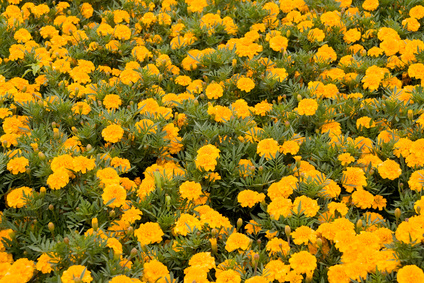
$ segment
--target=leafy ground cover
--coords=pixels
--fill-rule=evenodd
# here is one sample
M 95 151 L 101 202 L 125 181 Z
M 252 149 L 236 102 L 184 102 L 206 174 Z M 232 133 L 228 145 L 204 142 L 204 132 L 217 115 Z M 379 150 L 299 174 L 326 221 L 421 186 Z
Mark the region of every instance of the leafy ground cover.
M 225 1 L 221 0 L 47 1 L 1 0 L 0 5 L 0 192 L 1 196 L 0 251 L 0 282 L 197 282 L 331 282 L 424 282 L 424 197 L 424 107 L 424 49 L 423 34 L 424 2 L 416 0 L 337 0 Z

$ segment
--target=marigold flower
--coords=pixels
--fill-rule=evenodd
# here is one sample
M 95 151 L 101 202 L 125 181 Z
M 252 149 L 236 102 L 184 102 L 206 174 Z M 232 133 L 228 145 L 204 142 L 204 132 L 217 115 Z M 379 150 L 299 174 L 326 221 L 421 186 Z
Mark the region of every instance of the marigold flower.
M 255 191 L 249 190 L 244 190 L 239 193 L 237 198 L 242 207 L 253 207 L 256 203 L 263 202 L 265 198 L 265 196 L 263 193 L 259 193 Z
M 185 181 L 184 184 L 183 182 L 179 188 L 179 191 L 182 198 L 185 198 L 192 201 L 199 198 L 202 193 L 202 189 L 200 184 L 195 182 L 189 181 Z
M 398 283 L 421 282 L 424 282 L 424 273 L 422 269 L 415 265 L 406 265 L 399 269 L 397 275 L 397 279 Z
M 32 189 L 26 186 L 15 189 L 14 189 L 7 194 L 6 199 L 8 206 L 15 208 L 21 208 L 25 206 L 27 202 L 27 198 L 32 196 Z
M 85 266 L 79 265 L 73 265 L 68 268 L 68 269 L 64 271 L 60 279 L 64 283 L 73 283 L 78 281 L 75 279 L 80 279 L 79 283 L 80 282 L 89 283 L 93 281 L 93 279 L 91 276 L 91 271 L 87 270 Z M 82 276 L 83 272 L 85 274 Z
M 286 256 L 287 255 L 288 255 L 290 251 L 290 247 L 288 243 L 282 239 L 278 238 L 275 237 L 268 241 L 267 245 L 266 246 L 266 250 L 270 252 L 271 255 L 275 255 L 276 254 L 281 253 Z
M 125 189 L 121 186 L 118 184 L 111 184 L 106 186 L 102 195 L 103 203 L 108 206 L 113 208 L 114 207 L 119 207 L 125 204 L 126 197 L 127 193 Z
M 141 224 L 138 229 L 134 230 L 134 234 L 137 238 L 141 245 L 142 246 L 148 245 L 154 243 L 159 243 L 162 241 L 162 237 L 164 234 L 158 223 L 150 222 L 146 222 L 148 223 Z
M 299 213 L 303 212 L 307 217 L 313 217 L 316 215 L 320 208 L 317 201 L 310 198 L 306 196 L 302 195 L 302 196 L 297 197 L 293 203 L 293 208 L 295 212 Z
M 313 99 L 303 99 L 299 102 L 298 106 L 297 111 L 299 115 L 311 116 L 315 114 L 318 108 L 318 103 Z
M 47 186 L 48 184 L 50 188 L 54 190 L 60 189 L 64 187 L 68 184 L 70 179 L 69 176 L 68 171 L 66 168 L 62 167 L 60 168 L 58 168 L 53 174 L 49 175 L 49 176 L 47 180 Z
M 252 79 L 243 77 L 243 78 L 238 79 L 237 84 L 237 88 L 241 90 L 246 92 L 250 92 L 255 87 L 255 83 Z
M 342 184 L 345 189 L 349 192 L 351 192 L 355 189 L 360 189 L 367 185 L 367 180 L 364 172 L 361 168 L 357 167 L 347 167 L 345 171 L 343 171 Z
M 382 178 L 387 179 L 393 180 L 399 177 L 402 173 L 402 171 L 399 164 L 393 160 L 389 159 L 388 159 L 382 163 L 377 167 L 379 173 Z
M 108 109 L 118 109 L 120 105 L 121 107 L 122 101 L 119 96 L 120 95 L 113 94 L 109 94 L 105 96 L 103 100 L 103 105 Z
M 260 141 L 257 146 L 257 153 L 262 157 L 266 157 L 264 158 L 268 160 L 276 157 L 278 150 L 279 152 L 279 147 L 278 142 L 271 138 L 269 138 Z
M 225 248 L 228 252 L 231 252 L 238 249 L 245 250 L 247 250 L 250 244 L 250 240 L 251 241 L 246 235 L 236 232 L 234 232 L 228 237 Z
M 314 244 L 316 242 L 317 238 L 316 232 L 312 229 L 306 226 L 300 226 L 294 231 L 290 234 L 293 238 L 293 242 L 297 245 L 305 244 L 306 245 L 310 242 Z
M 217 276 L 216 283 L 225 283 L 230 282 L 235 283 L 239 283 L 241 282 L 241 278 L 240 273 L 234 270 L 231 269 L 220 272 Z
M 312 272 L 316 269 L 317 265 L 317 260 L 315 256 L 306 251 L 302 251 L 297 253 L 292 254 L 289 260 L 291 268 L 299 274 L 306 274 Z
M 288 217 L 292 215 L 291 211 L 293 207 L 292 201 L 289 199 L 282 197 L 277 197 L 268 205 L 267 210 L 267 211 L 272 219 L 278 220 L 281 216 L 286 217 Z
M 120 125 L 113 124 L 106 127 L 106 128 L 102 130 L 102 136 L 105 140 L 105 141 L 113 143 L 119 142 L 122 138 L 123 137 L 124 131 Z
M 20 173 L 24 173 L 26 171 L 26 167 L 29 166 L 29 161 L 27 158 L 23 157 L 16 157 L 12 159 L 7 163 L 7 168 L 12 174 L 16 175 Z
M 210 83 L 206 88 L 205 93 L 208 99 L 218 99 L 218 98 L 223 96 L 223 89 L 221 85 L 217 83 Z

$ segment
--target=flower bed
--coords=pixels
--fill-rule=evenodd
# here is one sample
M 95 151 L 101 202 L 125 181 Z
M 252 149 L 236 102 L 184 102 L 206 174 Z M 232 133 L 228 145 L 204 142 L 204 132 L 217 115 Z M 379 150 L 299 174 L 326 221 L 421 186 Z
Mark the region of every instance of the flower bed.
M 55 2 L 2 0 L 0 6 L 0 117 L 1 121 L 0 186 L 2 214 L 0 226 L 0 282 L 247 282 L 377 282 L 424 282 L 424 200 L 422 196 L 424 184 L 424 88 L 423 1 L 359 0 L 282 0 L 275 2 L 199 0 Z

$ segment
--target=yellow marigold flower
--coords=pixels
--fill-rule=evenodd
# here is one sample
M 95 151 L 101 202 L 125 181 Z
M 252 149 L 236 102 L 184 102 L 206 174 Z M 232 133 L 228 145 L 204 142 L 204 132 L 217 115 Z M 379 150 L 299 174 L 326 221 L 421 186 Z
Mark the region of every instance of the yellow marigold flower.
M 312 272 L 316 269 L 317 265 L 317 260 L 315 256 L 306 251 L 302 251 L 297 253 L 292 254 L 289 260 L 291 268 L 297 273 L 300 274 L 306 274 Z
M 31 197 L 32 195 L 32 189 L 26 186 L 15 189 L 14 189 L 7 194 L 6 199 L 8 206 L 15 208 L 21 208 L 25 206 L 27 202 L 27 198 Z
M 123 221 L 128 223 L 131 224 L 136 223 L 134 222 L 141 219 L 141 215 L 143 215 L 142 211 L 136 208 L 132 207 L 131 208 L 124 211 L 124 213 L 121 218 Z
M 302 195 L 302 196 L 297 197 L 293 203 L 293 210 L 298 213 L 304 212 L 303 213 L 308 217 L 313 217 L 316 215 L 320 208 L 317 201 L 306 196 Z
M 243 77 L 237 80 L 237 88 L 241 90 L 246 92 L 250 92 L 255 87 L 255 83 L 252 79 Z
M 285 52 L 288 46 L 288 40 L 286 37 L 279 35 L 272 37 L 269 41 L 270 48 L 275 51 L 280 52 Z
M 49 272 L 53 271 L 52 264 L 53 261 L 54 263 L 54 258 L 52 257 L 48 254 L 47 253 L 43 253 L 37 260 L 36 269 L 40 271 L 44 274 L 51 273 Z
M 208 271 L 211 269 L 216 267 L 215 263 L 215 259 L 211 254 L 210 252 L 201 252 L 192 256 L 190 260 L 189 261 L 189 265 L 192 266 L 197 266 L 203 268 L 203 269 Z
M 247 250 L 249 246 L 251 241 L 250 238 L 243 234 L 236 232 L 234 232 L 228 237 L 225 248 L 228 252 L 231 252 L 238 249 L 245 250 Z
M 347 167 L 345 171 L 343 171 L 342 184 L 345 189 L 349 192 L 351 192 L 355 189 L 360 189 L 367 185 L 367 180 L 364 172 L 361 168 L 357 167 Z
M 334 265 L 329 267 L 327 275 L 328 277 L 329 283 L 350 283 L 351 281 L 349 277 L 346 273 L 345 271 L 346 267 L 342 265 L 338 264 L 339 265 Z
M 86 19 L 90 18 L 93 14 L 94 10 L 92 6 L 90 5 L 92 4 L 87 3 L 83 3 L 80 8 L 81 13 Z
M 331 47 L 326 44 L 325 44 L 317 50 L 317 52 L 314 57 L 314 60 L 317 62 L 332 62 L 336 60 L 337 58 L 337 54 L 332 47 Z
M 344 37 L 344 41 L 348 44 L 354 43 L 360 39 L 361 39 L 361 32 L 356 28 L 352 28 L 354 29 L 349 29 L 349 30 L 345 32 Z
M 113 94 L 109 94 L 105 96 L 103 100 L 103 104 L 108 110 L 113 109 L 117 109 L 121 106 L 122 102 L 122 101 L 119 96 L 120 95 Z
M 14 35 L 14 39 L 17 40 L 18 43 L 23 43 L 27 42 L 32 39 L 32 37 L 30 33 L 24 28 L 20 28 L 22 29 L 17 30 Z
M 393 180 L 399 177 L 402 173 L 402 171 L 399 164 L 396 162 L 390 159 L 387 159 L 387 160 L 380 164 L 377 168 L 380 175 L 383 179 L 388 179 Z
M 134 230 L 134 234 L 137 238 L 141 245 L 142 246 L 148 245 L 154 243 L 159 243 L 162 241 L 162 237 L 164 234 L 158 223 L 148 222 L 147 223 L 141 224 L 138 229 Z
M 114 254 L 121 255 L 123 251 L 122 250 L 122 245 L 119 241 L 118 239 L 114 238 L 109 238 L 108 237 L 106 246 L 110 248 L 114 251 Z
M 301 245 L 303 244 L 307 245 L 310 241 L 313 245 L 316 242 L 317 238 L 316 232 L 312 229 L 306 226 L 300 226 L 294 231 L 290 234 L 293 238 L 293 242 L 297 245 Z
M 278 142 L 271 138 L 269 138 L 260 141 L 257 146 L 257 155 L 258 153 L 261 157 L 265 157 L 267 160 L 272 159 L 276 157 L 278 150 L 279 152 L 279 147 Z
M 185 181 L 184 184 L 183 182 L 179 188 L 179 191 L 182 198 L 185 198 L 192 201 L 199 198 L 202 194 L 202 188 L 200 184 L 195 182 L 189 181 Z
M 35 262 L 31 261 L 26 258 L 21 258 L 14 262 L 8 269 L 4 274 L 4 275 L 1 280 L 4 282 L 29 282 L 33 276 L 34 275 L 35 267 Z
M 311 42 L 315 41 L 322 42 L 324 40 L 325 36 L 325 35 L 324 31 L 318 28 L 314 28 L 314 29 L 309 30 L 308 35 L 308 40 Z
M 411 190 L 417 191 L 419 192 L 423 190 L 424 186 L 424 170 L 418 170 L 414 172 L 413 172 L 410 177 L 408 181 L 408 184 Z
M 284 282 L 286 281 L 286 277 L 289 271 L 290 271 L 290 267 L 289 265 L 285 265 L 281 260 L 271 260 L 267 265 L 266 263 L 263 273 L 272 283 L 276 280 L 279 282 Z
M 300 115 L 311 116 L 315 114 L 318 108 L 318 104 L 316 100 L 312 99 L 302 99 L 299 103 L 297 109 L 298 114 Z
M 358 207 L 363 208 L 361 209 L 371 208 L 374 202 L 374 196 L 369 192 L 361 188 L 362 189 L 357 189 L 356 191 L 352 193 L 352 203 L 353 203 Z
M 49 176 L 47 180 L 47 186 L 48 184 L 50 188 L 54 190 L 60 189 L 64 187 L 68 184 L 70 179 L 69 176 L 68 171 L 66 168 L 62 167 L 59 167 L 53 174 L 49 175 Z
M 16 175 L 20 173 L 24 173 L 26 171 L 26 167 L 29 166 L 29 161 L 27 158 L 23 157 L 16 157 L 12 159 L 7 163 L 7 168 L 12 174 Z
M 282 239 L 278 238 L 275 237 L 268 241 L 267 245 L 266 246 L 266 250 L 270 252 L 271 255 L 275 255 L 276 254 L 281 253 L 286 256 L 287 255 L 288 255 L 290 251 L 290 247 L 288 243 Z
M 295 141 L 285 141 L 281 147 L 280 148 L 280 152 L 281 152 L 286 155 L 288 154 L 292 154 L 293 155 L 297 154 L 300 148 L 298 143 Z
M 111 184 L 106 186 L 102 195 L 103 203 L 108 206 L 113 208 L 114 207 L 119 207 L 125 204 L 126 197 L 127 193 L 125 189 L 121 186 L 118 184 Z
M 64 271 L 60 279 L 64 283 L 75 283 L 78 281 L 75 279 L 80 279 L 79 283 L 80 282 L 89 283 L 93 281 L 93 278 L 91 277 L 91 273 L 85 266 L 79 265 L 73 265 L 68 268 L 68 269 Z M 82 276 L 83 272 L 85 274 Z
M 418 20 L 423 18 L 424 16 L 424 7 L 421 5 L 417 5 L 410 9 L 409 14 L 409 16 L 413 18 L 418 19 Z
M 265 196 L 263 193 L 259 193 L 255 191 L 249 190 L 242 190 L 238 195 L 237 199 L 239 203 L 240 203 L 242 207 L 252 207 L 257 203 L 263 202 L 265 198 Z
M 124 131 L 120 125 L 113 124 L 106 127 L 106 128 L 102 130 L 102 136 L 105 140 L 105 141 L 113 143 L 119 142 L 122 138 L 123 137 Z
M 73 157 L 72 166 L 74 171 L 83 173 L 84 174 L 88 171 L 90 171 L 94 169 L 96 165 L 94 159 L 88 158 L 84 156 L 78 156 L 74 158 Z
M 368 129 L 376 126 L 375 125 L 375 124 L 370 117 L 365 116 L 358 119 L 357 118 L 356 125 L 357 129 L 361 129 L 363 127 Z
M 217 276 L 216 283 L 225 283 L 229 282 L 234 283 L 239 283 L 241 282 L 241 278 L 240 273 L 234 270 L 230 269 L 229 269 L 219 273 Z
M 186 236 L 189 232 L 193 232 L 194 228 L 201 229 L 201 225 L 200 220 L 198 220 L 195 216 L 188 214 L 183 213 L 175 223 L 175 228 L 174 226 L 173 232 L 178 235 Z
M 397 275 L 397 282 L 400 283 L 420 282 L 424 282 L 424 273 L 422 269 L 415 265 L 406 265 L 399 269 Z
M 338 156 L 338 160 L 341 162 L 342 166 L 346 166 L 355 161 L 355 158 L 353 157 L 348 153 L 343 153 Z
M 279 216 L 287 217 L 291 216 L 291 211 L 293 207 L 292 201 L 289 199 L 282 197 L 277 197 L 269 204 L 267 208 L 267 212 L 270 216 L 273 219 L 277 220 L 281 217 Z
M 273 183 L 268 189 L 267 194 L 270 198 L 272 201 L 280 197 L 288 198 L 293 192 L 293 190 L 297 188 L 297 183 L 299 182 L 298 178 L 295 177 L 290 175 L 290 176 L 283 177 L 280 181 Z
M 74 104 L 74 105 L 71 109 L 74 114 L 85 115 L 89 114 L 91 112 L 91 108 L 90 105 L 85 102 L 78 102 Z
M 272 110 L 272 104 L 267 102 L 266 100 L 255 105 L 254 110 L 254 111 L 256 115 L 265 116 L 268 112 Z
M 223 96 L 223 89 L 221 85 L 217 83 L 210 83 L 206 88 L 205 93 L 208 99 L 218 99 L 218 98 Z
M 107 283 L 134 283 L 138 281 L 134 281 L 139 279 L 133 279 L 125 275 L 119 275 L 114 277 Z
M 154 259 L 144 264 L 143 281 L 145 281 L 149 283 L 159 282 L 161 283 L 170 282 L 169 277 L 169 271 L 167 267 L 156 259 Z
M 362 4 L 362 8 L 363 8 L 368 11 L 373 11 L 377 9 L 379 5 L 379 1 L 377 0 L 365 0 Z

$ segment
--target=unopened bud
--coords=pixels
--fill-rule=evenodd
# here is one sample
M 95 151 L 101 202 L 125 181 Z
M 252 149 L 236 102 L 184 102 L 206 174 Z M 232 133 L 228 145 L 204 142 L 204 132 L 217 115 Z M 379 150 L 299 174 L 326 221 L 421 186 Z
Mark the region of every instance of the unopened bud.
M 43 187 L 40 187 L 40 195 L 44 196 L 46 193 L 46 189 L 43 185 Z
M 316 242 L 319 248 L 321 248 L 323 243 L 321 238 L 317 238 Z
M 417 214 L 422 214 L 420 213 L 421 211 L 421 207 L 419 206 L 417 206 L 416 209 Z
M 291 229 L 290 226 L 286 225 L 285 228 L 285 234 L 289 237 L 291 233 Z
M 209 240 L 211 244 L 212 253 L 214 253 L 214 255 L 217 251 L 217 240 L 215 237 L 210 239 Z
M 356 224 L 357 229 L 361 229 L 363 227 L 363 223 L 361 219 L 359 219 Z
M 413 112 L 414 111 L 410 109 L 409 111 L 408 109 L 407 115 L 408 119 L 412 120 L 414 115 Z
M 55 128 L 57 127 L 57 123 L 56 122 L 52 122 L 52 127 Z
M 48 228 L 51 233 L 53 233 L 54 229 L 55 229 L 55 225 L 51 222 L 48 223 Z
M 97 218 L 93 218 L 92 221 L 92 227 L 94 231 L 97 231 L 98 229 L 98 220 Z
M 136 248 L 133 248 L 130 253 L 131 258 L 132 257 L 135 257 L 137 255 L 138 251 Z
M 289 121 L 285 121 L 284 124 L 287 128 L 288 127 L 290 126 L 290 122 Z
M 112 210 L 109 212 L 109 216 L 112 218 L 115 217 L 116 214 L 114 210 Z
M 215 238 L 217 234 L 217 230 L 215 228 L 211 230 L 211 234 L 213 238 L 214 237 Z
M 54 207 L 51 203 L 48 207 L 49 210 L 52 211 L 54 210 Z
M 39 153 L 38 151 L 38 156 L 40 159 L 41 160 L 45 160 L 46 157 L 44 153 L 40 151 Z
M 74 134 L 78 133 L 78 129 L 76 127 L 72 127 L 71 129 L 73 133 L 76 133 Z
M 237 230 L 239 230 L 243 224 L 243 220 L 240 218 L 238 218 L 237 223 Z
M 131 226 L 130 225 L 127 229 L 127 234 L 130 235 L 134 232 L 134 228 Z
M 70 241 L 68 237 L 65 237 L 63 240 L 66 245 L 69 245 L 69 241 Z
M 86 147 L 86 150 L 89 151 L 93 148 L 92 147 L 89 143 Z
M 297 97 L 296 97 L 298 102 L 300 102 L 302 100 L 302 96 L 299 94 L 298 93 Z
M 401 210 L 398 208 L 396 208 L 394 213 L 397 220 L 398 219 L 399 219 L 401 215 Z

